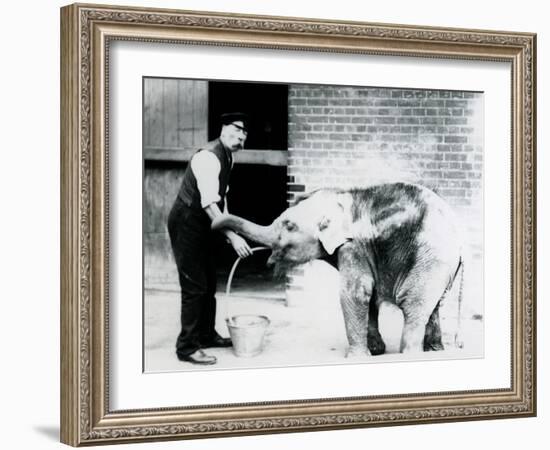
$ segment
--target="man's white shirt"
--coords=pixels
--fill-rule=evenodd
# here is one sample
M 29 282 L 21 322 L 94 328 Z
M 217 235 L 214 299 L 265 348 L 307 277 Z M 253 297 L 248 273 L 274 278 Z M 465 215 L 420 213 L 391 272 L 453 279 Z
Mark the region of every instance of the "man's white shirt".
M 201 200 L 201 205 L 204 209 L 211 204 L 219 202 L 221 199 L 219 193 L 219 174 L 221 170 L 221 166 L 217 157 L 211 151 L 199 151 L 191 159 L 191 168 L 197 182 L 197 187 L 199 191 Z M 226 194 L 229 190 L 229 187 L 227 187 Z

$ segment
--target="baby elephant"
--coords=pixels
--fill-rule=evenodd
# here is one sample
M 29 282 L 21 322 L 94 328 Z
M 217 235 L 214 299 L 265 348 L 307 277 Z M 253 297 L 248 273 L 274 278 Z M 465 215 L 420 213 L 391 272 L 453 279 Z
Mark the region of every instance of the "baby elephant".
M 261 226 L 234 215 L 224 214 L 212 221 L 212 229 L 230 228 L 251 240 L 268 246 L 273 250 L 268 262 L 280 271 L 316 259 L 326 260 L 340 271 L 340 296 L 349 346 L 348 355 L 383 354 L 385 347 L 378 330 L 378 307 L 382 301 L 392 302 L 402 310 L 404 320 L 400 348 L 401 352 L 414 352 L 443 349 L 439 317 L 439 305 L 459 275 L 462 286 L 463 270 L 461 246 L 456 218 L 447 203 L 432 191 L 419 185 L 402 183 L 393 183 L 352 190 L 321 189 L 304 196 L 284 212 L 270 226 Z

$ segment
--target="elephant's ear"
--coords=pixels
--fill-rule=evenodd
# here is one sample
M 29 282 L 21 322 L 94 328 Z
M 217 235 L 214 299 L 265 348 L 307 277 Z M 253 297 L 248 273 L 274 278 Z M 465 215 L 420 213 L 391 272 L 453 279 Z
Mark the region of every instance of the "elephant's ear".
M 348 222 L 346 218 L 346 206 L 340 201 L 330 201 L 325 208 L 325 212 L 320 219 L 317 225 L 318 227 L 318 238 L 327 253 L 331 255 L 334 253 L 336 249 L 351 239 Z

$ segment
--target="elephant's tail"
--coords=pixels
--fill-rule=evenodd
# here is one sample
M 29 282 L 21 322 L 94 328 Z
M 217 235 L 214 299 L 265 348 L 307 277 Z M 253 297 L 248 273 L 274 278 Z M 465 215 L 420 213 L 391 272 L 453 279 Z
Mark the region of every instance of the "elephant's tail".
M 460 338 L 461 327 L 462 313 L 462 303 L 464 280 L 464 261 L 461 255 L 456 271 L 449 286 L 451 287 L 454 283 L 458 275 L 460 275 L 459 289 L 457 299 L 457 325 L 455 334 L 454 338 L 456 348 L 463 348 L 464 345 L 462 340 Z

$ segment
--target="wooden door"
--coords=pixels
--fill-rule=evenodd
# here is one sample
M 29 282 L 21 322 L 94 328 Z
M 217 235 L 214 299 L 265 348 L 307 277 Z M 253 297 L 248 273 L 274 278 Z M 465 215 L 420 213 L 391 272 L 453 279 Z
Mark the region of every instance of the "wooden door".
M 144 159 L 169 159 L 183 160 L 200 146 L 207 142 L 208 132 L 208 82 L 200 80 L 145 78 L 143 89 L 144 102 L 143 117 Z

